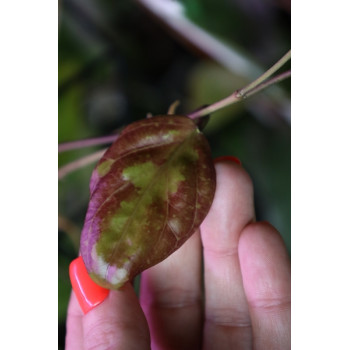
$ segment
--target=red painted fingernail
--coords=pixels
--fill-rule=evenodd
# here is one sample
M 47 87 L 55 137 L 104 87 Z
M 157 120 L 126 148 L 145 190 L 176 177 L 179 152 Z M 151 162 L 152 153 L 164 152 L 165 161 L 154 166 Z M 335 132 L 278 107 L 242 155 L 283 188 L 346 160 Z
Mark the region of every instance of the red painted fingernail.
M 232 161 L 238 164 L 238 165 L 242 165 L 242 164 L 239 158 L 238 158 L 234 156 L 221 156 L 217 158 L 213 161 L 216 163 L 222 161 Z
M 69 267 L 69 273 L 72 286 L 81 308 L 85 314 L 105 300 L 109 293 L 109 289 L 106 289 L 96 284 L 89 276 L 87 271 L 83 260 L 81 256 L 72 261 Z

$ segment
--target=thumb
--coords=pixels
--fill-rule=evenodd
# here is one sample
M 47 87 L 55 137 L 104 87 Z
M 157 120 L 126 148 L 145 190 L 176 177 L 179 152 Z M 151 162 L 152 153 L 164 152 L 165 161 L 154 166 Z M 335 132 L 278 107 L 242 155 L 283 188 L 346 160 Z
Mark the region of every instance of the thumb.
M 75 273 L 71 271 L 71 278 L 74 292 L 71 298 L 68 309 L 67 324 L 66 349 L 92 349 L 96 350 L 115 349 L 150 349 L 150 337 L 147 323 L 137 297 L 131 284 L 129 282 L 119 290 L 112 290 L 106 295 L 105 299 L 96 306 L 91 307 L 89 311 L 85 308 L 85 316 L 81 309 L 82 301 L 88 294 L 91 299 L 91 294 L 86 290 L 87 288 L 94 289 L 91 286 L 92 280 L 82 283 L 87 279 L 85 266 L 80 266 Z M 79 280 L 76 284 L 74 280 Z M 88 301 L 90 305 L 94 304 Z

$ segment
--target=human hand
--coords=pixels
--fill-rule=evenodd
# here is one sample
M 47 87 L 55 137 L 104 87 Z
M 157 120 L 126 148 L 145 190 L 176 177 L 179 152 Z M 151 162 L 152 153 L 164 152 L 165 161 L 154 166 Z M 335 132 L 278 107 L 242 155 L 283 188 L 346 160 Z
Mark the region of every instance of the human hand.
M 107 292 L 101 288 L 102 294 L 96 297 L 105 300 L 85 314 L 81 310 L 76 295 L 72 293 L 68 309 L 66 345 L 67 350 L 92 349 L 96 350 L 113 349 L 150 349 L 150 342 L 153 349 L 207 349 L 290 349 L 290 260 L 280 235 L 271 225 L 265 222 L 255 223 L 252 182 L 241 166 L 233 162 L 234 158 L 224 157 L 216 160 L 217 187 L 213 204 L 206 218 L 197 232 L 178 250 L 161 263 L 143 272 L 141 278 L 140 301 L 129 282 L 121 290 Z

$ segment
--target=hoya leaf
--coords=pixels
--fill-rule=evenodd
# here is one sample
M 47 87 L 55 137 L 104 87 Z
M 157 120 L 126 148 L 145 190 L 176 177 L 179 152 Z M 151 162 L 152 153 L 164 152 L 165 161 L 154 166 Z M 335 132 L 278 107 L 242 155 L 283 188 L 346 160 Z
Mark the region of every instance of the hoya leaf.
M 135 122 L 126 127 L 117 139 L 106 152 L 97 165 L 91 177 L 90 186 L 91 195 L 80 244 L 81 254 L 91 278 L 97 283 L 107 288 L 117 289 L 144 270 L 162 261 L 181 246 L 201 224 L 210 208 L 215 190 L 215 171 L 208 142 L 192 120 L 184 116 L 174 115 L 170 116 L 158 116 Z

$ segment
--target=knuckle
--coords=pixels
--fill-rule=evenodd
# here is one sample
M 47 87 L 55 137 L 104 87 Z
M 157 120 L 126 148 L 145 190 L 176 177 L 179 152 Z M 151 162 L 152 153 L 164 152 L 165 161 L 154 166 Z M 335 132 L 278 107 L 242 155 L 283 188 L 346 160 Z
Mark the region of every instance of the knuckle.
M 249 315 L 245 312 L 240 311 L 233 308 L 213 308 L 206 313 L 206 321 L 213 324 L 217 326 L 222 326 L 236 328 L 250 327 L 251 323 Z

